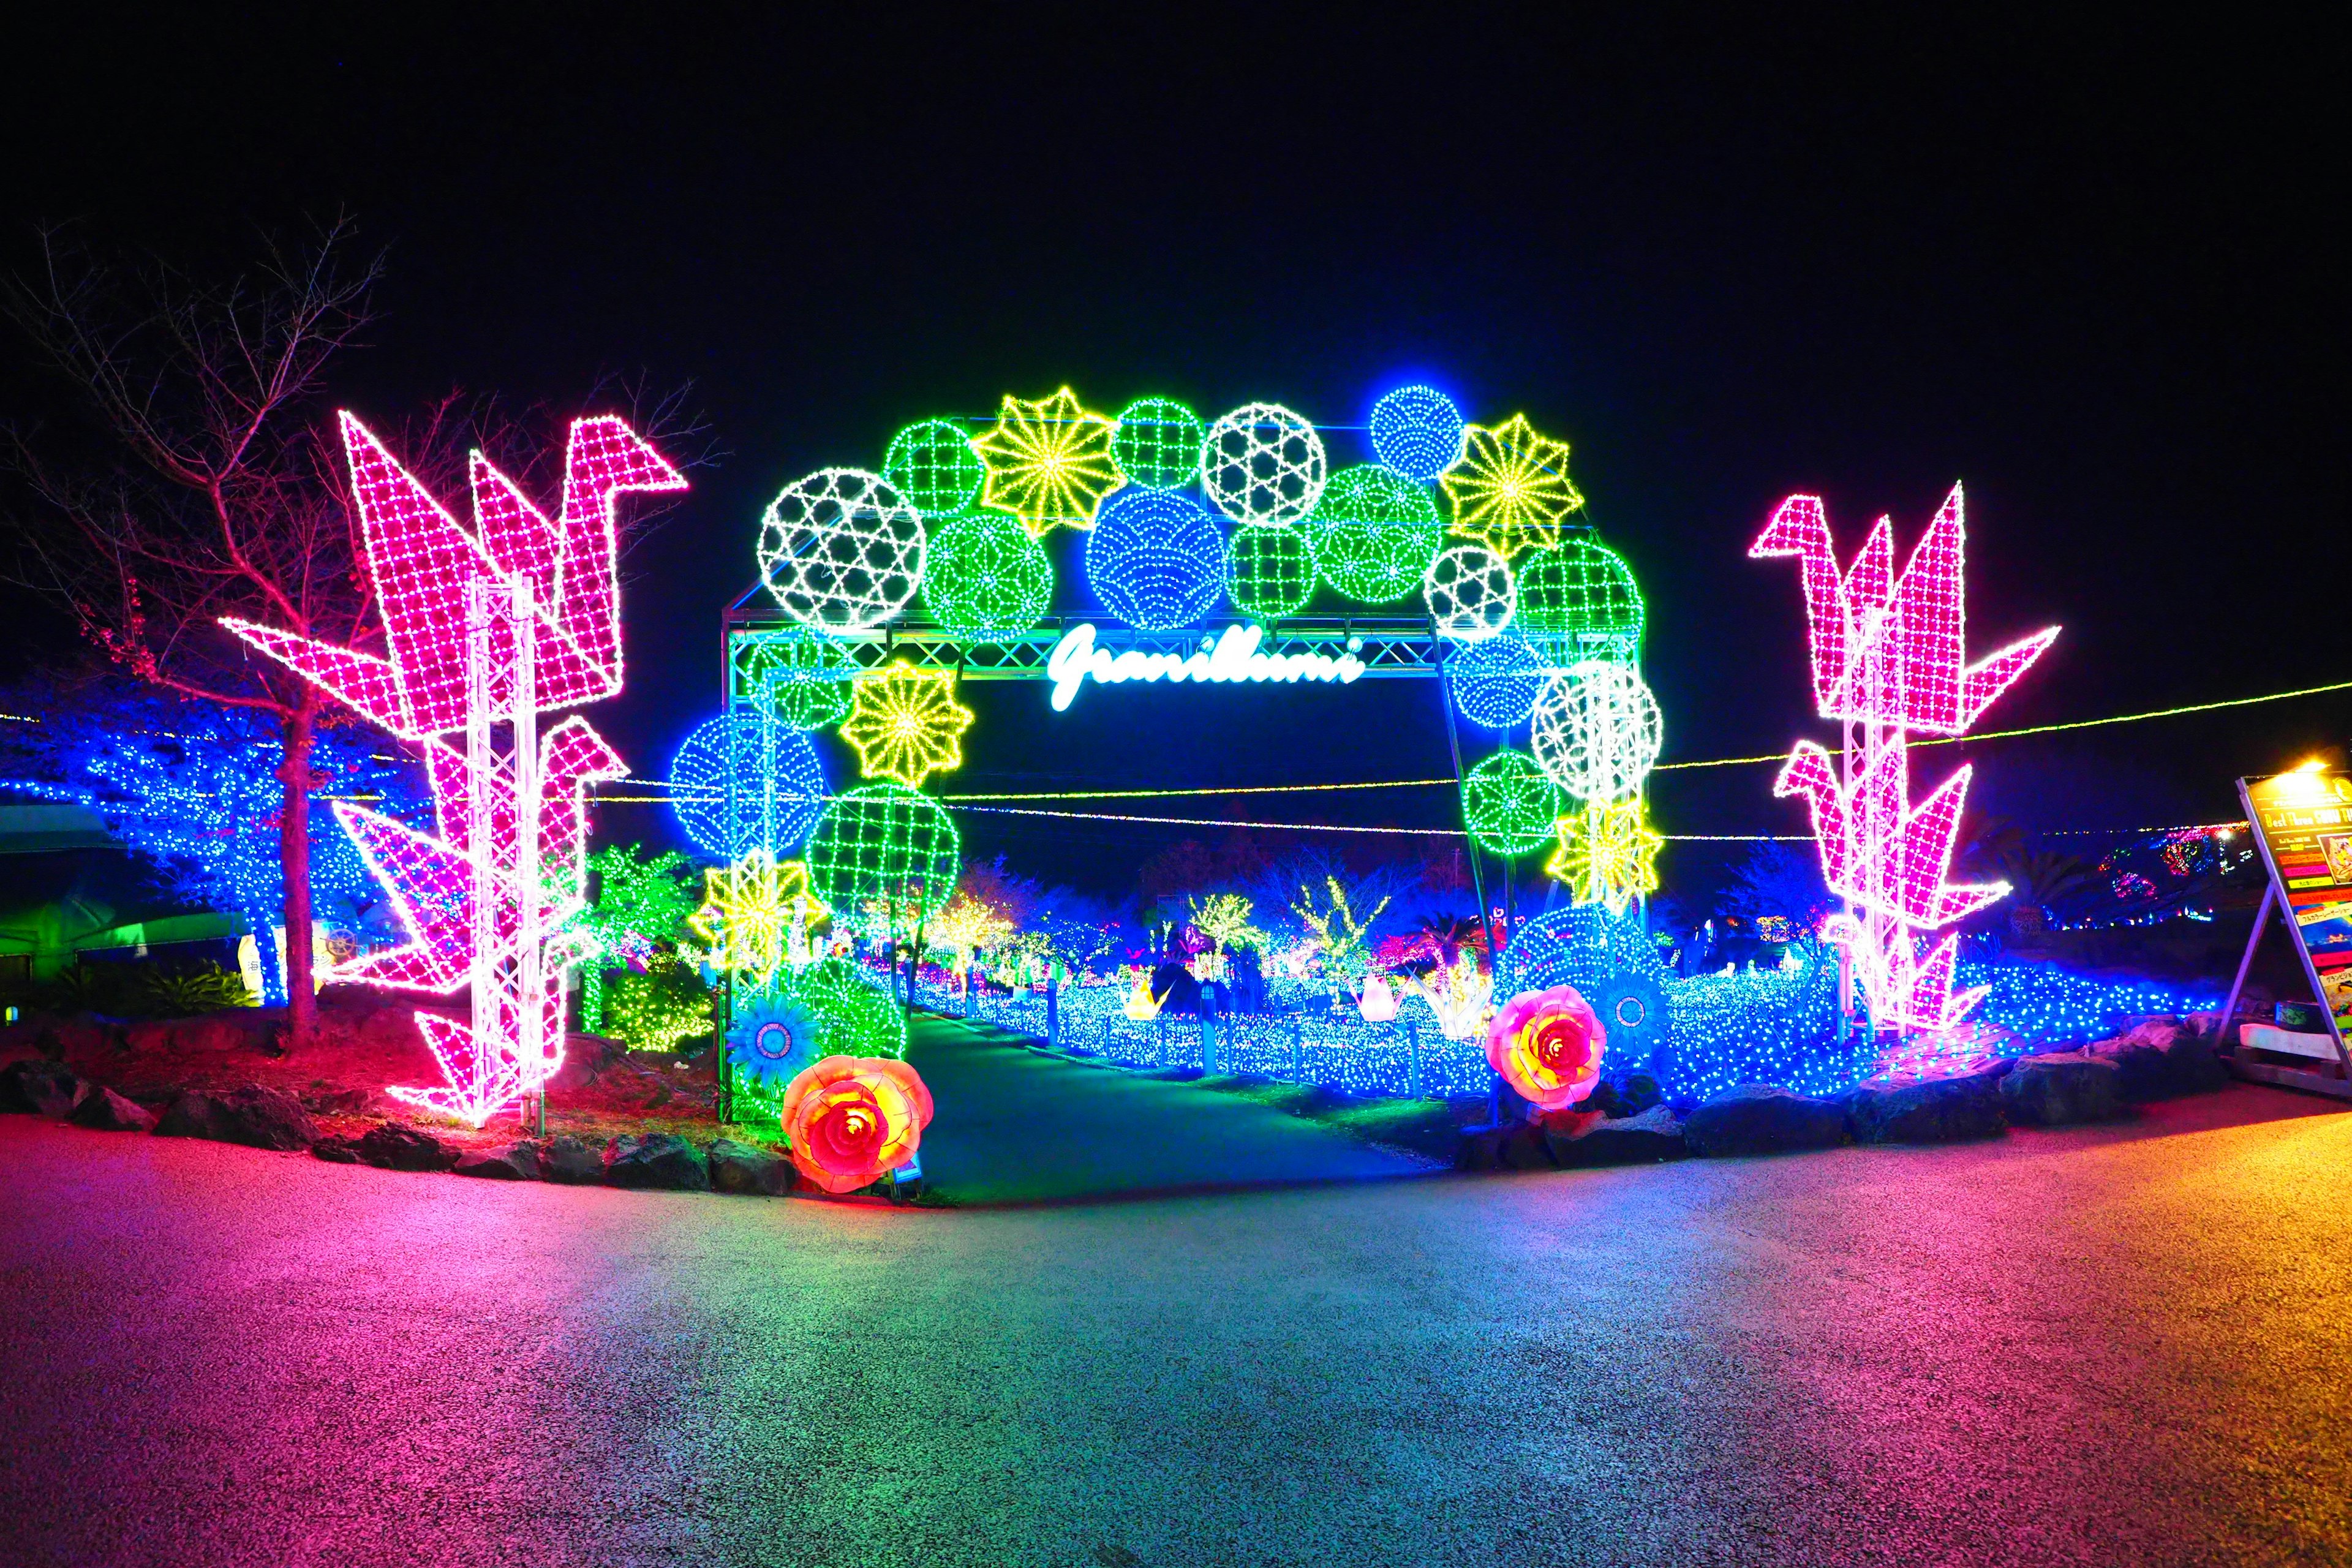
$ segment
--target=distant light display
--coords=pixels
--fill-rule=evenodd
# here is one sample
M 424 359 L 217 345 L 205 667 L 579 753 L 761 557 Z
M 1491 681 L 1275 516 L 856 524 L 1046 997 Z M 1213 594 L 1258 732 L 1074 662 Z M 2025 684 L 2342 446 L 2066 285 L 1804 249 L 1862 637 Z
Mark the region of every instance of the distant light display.
M 1297 614 L 1312 598 L 1317 585 L 1316 557 L 1303 526 L 1236 528 L 1228 542 L 1226 589 L 1234 605 L 1244 614 L 1267 621 Z
M 1557 787 L 1528 753 L 1506 747 L 1483 759 L 1465 775 L 1464 785 L 1465 819 L 1473 839 L 1490 853 L 1508 859 L 1526 855 L 1552 842 L 1563 803 Z
M 920 516 L 895 487 L 880 476 L 853 468 L 823 469 L 787 486 L 763 515 L 757 555 L 763 579 L 779 605 L 799 621 L 823 632 L 868 629 L 897 615 L 914 595 L 924 575 L 926 542 Z
M 1045 547 L 1018 520 L 1000 513 L 985 512 L 947 520 L 930 536 L 927 574 L 921 591 L 924 605 L 940 626 L 975 642 L 1018 635 L 1035 626 L 1050 605 L 1055 584 L 1054 568 Z
M 986 470 L 971 446 L 969 432 L 944 419 L 929 419 L 905 427 L 892 439 L 884 460 L 882 473 L 890 485 L 926 518 L 952 516 L 970 510 L 978 499 Z
M 1129 405 L 1119 416 L 1111 446 L 1118 466 L 1130 482 L 1151 490 L 1172 490 L 1186 488 L 1201 479 L 1204 428 L 1196 413 L 1182 403 L 1165 398 L 1147 397 Z
M 827 788 L 820 755 L 807 734 L 764 722 L 758 714 L 740 711 L 708 721 L 691 733 L 674 757 L 669 773 L 673 810 L 688 837 L 708 855 L 730 862 L 757 846 L 786 853 L 805 840 L 825 802 Z
M 1085 560 L 1088 584 L 1108 612 L 1129 625 L 1149 630 L 1172 630 L 1195 622 L 1215 606 L 1225 575 L 1225 542 L 1210 517 L 1188 497 L 1169 493 L 1131 489 L 1113 499 L 1086 542 Z
M 814 890 L 835 910 L 836 922 L 858 921 L 869 904 L 879 904 L 905 918 L 905 912 L 937 913 L 953 894 L 961 865 L 961 841 L 950 816 L 937 802 L 912 789 L 887 783 L 869 784 L 842 794 L 825 805 L 805 853 Z
M 987 468 L 981 500 L 983 507 L 1014 515 L 1033 536 L 1042 536 L 1057 526 L 1083 530 L 1094 528 L 1103 500 L 1125 483 L 1111 447 L 1117 425 L 1110 418 L 1085 410 L 1066 385 L 1045 399 L 1025 400 L 1005 395 L 997 424 L 973 437 L 971 446 Z
M 1280 405 L 1253 402 L 1223 416 L 1208 429 L 1202 454 L 1204 491 L 1221 512 L 1244 525 L 1296 523 L 1312 514 L 1328 479 L 1328 458 L 1322 439 L 1309 421 Z
M 1485 546 L 1465 543 L 1442 550 L 1431 560 L 1423 576 L 1423 599 L 1438 636 L 1460 643 L 1475 643 L 1495 637 L 1512 623 L 1517 610 L 1517 588 L 1509 563 Z
M 1569 444 L 1537 435 L 1524 415 L 1516 415 L 1498 427 L 1468 426 L 1462 462 L 1438 479 L 1451 507 L 1453 533 L 1485 544 L 1510 562 L 1528 550 L 1558 544 L 1563 521 L 1584 503 L 1568 477 Z
M 1442 393 L 1424 385 L 1410 385 L 1387 393 L 1375 403 L 1370 419 L 1371 444 L 1380 462 L 1413 480 L 1432 481 L 1462 458 L 1465 424 L 1456 405 Z
M 932 773 L 950 772 L 961 766 L 961 737 L 974 721 L 974 714 L 955 700 L 956 673 L 949 669 L 917 669 L 901 658 L 884 669 L 861 676 L 854 684 L 853 711 L 841 726 L 841 738 L 857 750 L 864 773 L 919 788 Z
M 1384 604 L 1402 597 L 1419 584 L 1443 542 L 1444 527 L 1429 490 L 1381 464 L 1366 464 L 1344 469 L 1330 478 L 1307 526 L 1319 576 L 1346 596 L 1365 604 Z

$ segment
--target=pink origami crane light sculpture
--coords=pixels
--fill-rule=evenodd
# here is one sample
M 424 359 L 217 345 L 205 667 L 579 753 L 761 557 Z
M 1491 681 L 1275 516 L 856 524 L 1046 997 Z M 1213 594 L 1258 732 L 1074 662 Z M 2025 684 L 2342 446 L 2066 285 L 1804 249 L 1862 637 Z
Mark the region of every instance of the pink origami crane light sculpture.
M 1957 484 L 1897 577 L 1890 519 L 1880 518 L 1848 570 L 1840 572 L 1821 499 L 1800 495 L 1784 500 L 1748 553 L 1753 558 L 1796 556 L 1801 560 L 1810 632 L 1812 680 L 1820 716 L 1843 722 L 1846 741 L 1838 762 L 1813 742 L 1798 742 L 1774 785 L 1777 796 L 1802 795 L 1809 803 L 1827 886 L 1848 905 L 1824 930 L 1845 951 L 1880 1026 L 1939 1032 L 1958 1025 L 1984 992 L 1953 992 L 1958 935 L 1933 943 L 1933 934 L 2007 896 L 2007 884 L 1954 884 L 1947 880 L 1971 770 L 1964 765 L 1916 807 L 1909 801 L 1907 740 L 1913 734 L 1958 737 L 2042 655 L 2061 629 L 2048 627 L 1969 665 L 1965 662 L 1964 499 Z
M 471 458 L 475 527 L 470 533 L 349 413 L 339 416 L 366 556 L 384 620 L 386 657 L 325 645 L 279 630 L 225 618 L 231 632 L 422 751 L 436 808 L 434 836 L 344 802 L 333 810 L 403 915 L 408 943 L 333 967 L 329 977 L 445 995 L 471 983 L 471 1025 L 427 1013 L 415 1016 L 446 1079 L 440 1087 L 391 1087 L 394 1096 L 481 1125 L 503 1106 L 541 1087 L 562 1063 L 563 973 L 572 954 L 562 929 L 582 903 L 587 785 L 625 775 L 624 764 L 595 730 L 575 715 L 541 731 L 539 714 L 615 695 L 623 687 L 614 512 L 622 493 L 682 490 L 686 479 L 617 417 L 582 418 L 571 426 L 560 518 L 552 522 L 478 453 Z

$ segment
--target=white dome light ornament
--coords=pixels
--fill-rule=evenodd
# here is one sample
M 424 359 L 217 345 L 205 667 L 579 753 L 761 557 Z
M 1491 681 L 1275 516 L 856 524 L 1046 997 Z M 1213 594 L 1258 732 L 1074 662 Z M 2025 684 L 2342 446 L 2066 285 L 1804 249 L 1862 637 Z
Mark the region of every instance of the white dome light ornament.
M 1567 795 L 1580 801 L 1601 805 L 1633 798 L 1657 761 L 1662 746 L 1662 718 L 1655 698 L 1638 672 L 1630 664 L 1598 659 L 1583 661 L 1548 681 L 1532 715 L 1530 746 L 1539 766 Z
M 1444 549 L 1432 560 L 1423 576 L 1423 597 L 1438 636 L 1461 644 L 1481 643 L 1498 635 L 1510 625 L 1517 609 L 1518 589 L 1508 563 L 1503 557 L 1482 545 L 1464 544 Z
M 1276 404 L 1252 403 L 1225 415 L 1210 427 L 1202 446 L 1202 481 L 1208 499 L 1227 516 L 1246 525 L 1275 526 L 1296 523 L 1309 516 L 1321 498 L 1329 470 L 1324 445 L 1309 420 Z
M 886 479 L 861 468 L 825 468 L 786 486 L 764 513 L 757 556 L 763 578 L 776 602 L 795 619 L 829 634 L 869 629 L 893 617 L 913 598 L 923 579 L 926 541 L 919 514 Z

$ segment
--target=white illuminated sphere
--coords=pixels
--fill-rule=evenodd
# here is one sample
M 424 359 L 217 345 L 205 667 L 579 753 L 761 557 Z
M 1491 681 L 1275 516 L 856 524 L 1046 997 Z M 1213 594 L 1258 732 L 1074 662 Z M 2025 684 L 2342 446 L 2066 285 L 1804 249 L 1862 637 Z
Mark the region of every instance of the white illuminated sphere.
M 1654 694 L 1633 666 L 1608 660 L 1589 660 L 1550 679 L 1537 701 L 1532 717 L 1530 745 L 1538 765 L 1565 793 L 1580 801 L 1610 803 L 1633 796 L 1656 762 L 1662 744 L 1662 716 Z
M 832 633 L 872 628 L 893 616 L 910 601 L 920 585 L 925 567 L 925 535 L 919 514 L 884 478 L 868 471 L 846 468 L 824 469 L 788 485 L 765 511 L 758 551 L 759 564 L 770 592 L 785 611 L 808 626 Z
M 1309 420 L 1278 405 L 1255 402 L 1227 414 L 1211 426 L 1203 443 L 1202 486 L 1211 501 L 1225 515 L 1247 525 L 1281 525 L 1299 521 L 1311 514 L 1325 488 L 1328 471 L 1325 447 Z
M 1444 550 L 1433 559 L 1423 576 L 1424 600 L 1439 636 L 1463 644 L 1480 642 L 1496 636 L 1509 625 L 1517 610 L 1517 587 L 1507 562 L 1494 551 L 1476 544 L 1462 544 Z

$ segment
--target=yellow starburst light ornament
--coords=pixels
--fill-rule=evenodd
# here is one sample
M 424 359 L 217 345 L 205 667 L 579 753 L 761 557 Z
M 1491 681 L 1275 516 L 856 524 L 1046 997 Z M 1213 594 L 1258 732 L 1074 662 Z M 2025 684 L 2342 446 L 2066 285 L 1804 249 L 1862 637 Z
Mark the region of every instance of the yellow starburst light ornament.
M 920 670 L 899 659 L 880 671 L 859 678 L 853 683 L 853 710 L 838 731 L 857 752 L 865 776 L 889 779 L 918 789 L 930 773 L 952 771 L 961 765 L 961 737 L 976 715 L 954 700 L 955 676 L 951 670 Z
M 1583 505 L 1583 499 L 1568 478 L 1569 444 L 1538 435 L 1522 413 L 1496 427 L 1470 426 L 1465 431 L 1464 461 L 1438 479 L 1452 512 L 1451 533 L 1484 543 L 1507 562 L 1531 549 L 1556 546 L 1562 521 Z
M 1654 861 L 1664 841 L 1648 825 L 1643 802 L 1635 797 L 1614 804 L 1590 803 L 1580 812 L 1560 817 L 1556 824 L 1560 846 L 1546 865 L 1547 873 L 1569 885 L 1574 901 L 1580 904 L 1603 903 L 1612 914 L 1622 914 L 1633 897 L 1652 892 L 1660 885 Z
M 971 438 L 971 446 L 987 468 L 980 505 L 1015 515 L 1033 537 L 1041 537 L 1058 525 L 1085 531 L 1093 528 L 1101 501 L 1126 482 L 1111 449 L 1117 421 L 1083 409 L 1071 390 L 1065 386 L 1048 398 L 1033 401 L 1005 395 L 997 425 Z
M 705 902 L 688 920 L 689 928 L 710 946 L 712 965 L 730 972 L 747 986 L 757 990 L 769 984 L 785 958 L 788 931 L 804 932 L 830 917 L 831 910 L 810 889 L 806 864 L 799 861 L 778 862 L 765 847 L 751 849 L 731 866 L 707 870 Z

